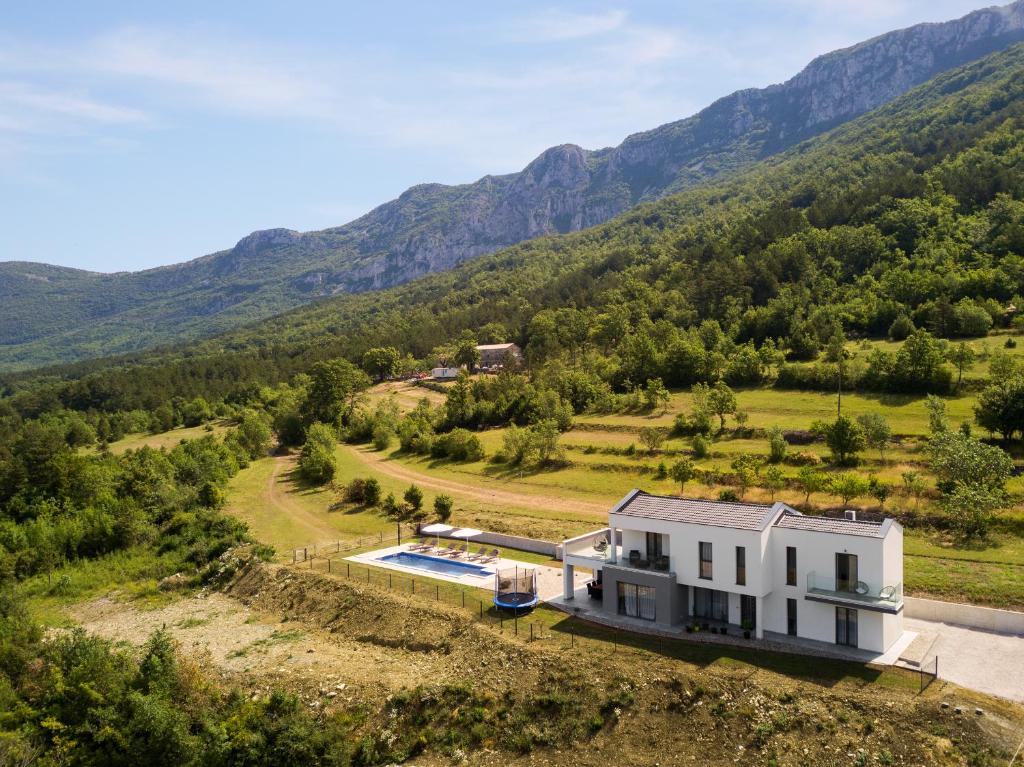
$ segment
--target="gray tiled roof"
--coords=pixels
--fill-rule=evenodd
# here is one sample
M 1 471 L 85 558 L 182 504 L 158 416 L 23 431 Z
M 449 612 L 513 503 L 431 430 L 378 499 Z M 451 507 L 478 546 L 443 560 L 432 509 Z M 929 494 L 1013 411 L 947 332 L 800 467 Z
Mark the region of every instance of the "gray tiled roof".
M 780 504 L 775 505 L 733 502 L 721 502 L 666 496 L 655 496 L 636 490 L 615 508 L 612 513 L 651 519 L 757 531 L 765 529 L 777 513 L 784 507 Z
M 776 523 L 776 527 L 820 532 L 883 538 L 883 524 L 864 520 L 848 520 L 844 518 L 809 516 L 791 512 L 787 512 L 780 516 Z

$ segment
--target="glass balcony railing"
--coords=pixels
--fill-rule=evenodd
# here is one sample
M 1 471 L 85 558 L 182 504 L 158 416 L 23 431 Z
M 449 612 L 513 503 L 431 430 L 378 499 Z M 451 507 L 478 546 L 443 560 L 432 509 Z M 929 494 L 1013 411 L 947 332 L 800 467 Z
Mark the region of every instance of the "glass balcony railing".
M 895 610 L 903 601 L 902 583 L 881 586 L 861 580 L 853 582 L 838 581 L 834 578 L 811 571 L 807 577 L 807 593 L 827 598 L 831 601 L 846 603 L 861 603 L 865 605 Z

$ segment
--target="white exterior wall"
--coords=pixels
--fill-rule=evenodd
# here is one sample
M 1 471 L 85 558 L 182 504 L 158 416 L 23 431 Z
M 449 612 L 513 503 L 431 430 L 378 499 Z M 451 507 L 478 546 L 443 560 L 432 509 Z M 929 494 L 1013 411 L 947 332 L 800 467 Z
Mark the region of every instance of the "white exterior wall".
M 767 539 L 767 533 L 648 519 L 612 514 L 609 521 L 610 526 L 620 529 L 622 558 L 625 562 L 631 549 L 639 550 L 642 556 L 646 556 L 646 531 L 668 535 L 669 570 L 676 573 L 679 584 L 763 597 L 770 589 L 770 583 L 765 579 L 762 561 L 764 547 L 762 539 Z M 699 542 L 710 542 L 712 546 L 712 580 L 699 578 Z M 737 545 L 746 547 L 746 586 L 736 584 L 736 549 Z M 737 616 L 740 601 L 737 597 Z
M 835 606 L 804 599 L 808 584 L 808 575 L 813 572 L 823 579 L 834 582 L 836 553 L 848 553 L 858 556 L 858 579 L 865 582 L 874 593 L 884 586 L 902 583 L 902 558 L 903 532 L 899 525 L 888 523 L 892 526 L 885 538 L 846 535 L 773 527 L 770 547 L 774 587 L 764 604 L 764 615 L 760 617 L 766 630 L 779 633 L 787 632 L 787 598 L 797 599 L 797 636 L 831 643 L 835 642 Z M 889 615 L 865 609 L 858 609 L 858 646 L 864 649 L 882 652 L 902 635 L 902 614 Z M 795 586 L 786 586 L 786 549 L 789 545 L 797 549 L 797 578 Z
M 670 566 L 680 584 L 729 592 L 729 621 L 738 625 L 740 621 L 740 594 L 761 597 L 757 610 L 758 629 L 783 634 L 787 633 L 787 599 L 796 599 L 798 636 L 829 643 L 835 643 L 835 605 L 805 599 L 809 573 L 813 572 L 826 581 L 835 582 L 835 553 L 849 553 L 858 556 L 858 579 L 866 583 L 874 594 L 883 586 L 902 584 L 903 577 L 903 532 L 901 526 L 891 521 L 885 522 L 884 538 L 840 534 L 769 526 L 762 532 L 649 519 L 610 513 L 609 526 L 620 530 L 621 556 L 627 562 L 630 549 L 636 549 L 646 558 L 646 531 L 667 535 Z M 902 613 L 893 615 L 858 608 L 858 647 L 882 653 L 903 634 Z M 699 578 L 699 542 L 710 542 L 712 546 L 712 579 Z M 786 546 L 795 546 L 797 550 L 797 577 L 795 586 L 786 585 Z M 736 584 L 736 546 L 746 547 L 746 585 Z

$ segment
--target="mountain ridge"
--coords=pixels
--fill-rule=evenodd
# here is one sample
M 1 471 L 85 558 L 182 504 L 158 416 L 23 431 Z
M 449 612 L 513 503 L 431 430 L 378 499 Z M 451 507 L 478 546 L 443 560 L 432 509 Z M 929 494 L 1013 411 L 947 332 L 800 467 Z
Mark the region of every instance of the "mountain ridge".
M 0 263 L 0 295 L 8 309 L 0 319 L 0 366 L 13 368 L 119 352 L 211 334 L 330 295 L 378 289 L 406 282 L 525 240 L 589 228 L 646 201 L 657 199 L 743 168 L 872 109 L 949 68 L 1024 39 L 1024 0 L 1006 6 L 981 9 L 954 21 L 914 25 L 818 57 L 786 82 L 761 89 L 745 89 L 721 98 L 693 116 L 628 136 L 619 146 L 590 151 L 569 143 L 548 148 L 518 173 L 490 175 L 463 185 L 419 184 L 343 226 L 305 233 L 283 228 L 256 230 L 230 248 L 189 261 L 138 272 L 104 274 L 21 261 Z

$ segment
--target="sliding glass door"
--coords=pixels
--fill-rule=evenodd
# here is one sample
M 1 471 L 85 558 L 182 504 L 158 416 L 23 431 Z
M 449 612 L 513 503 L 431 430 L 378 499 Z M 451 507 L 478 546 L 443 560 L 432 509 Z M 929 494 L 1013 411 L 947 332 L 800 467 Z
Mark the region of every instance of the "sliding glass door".
M 656 591 L 654 587 L 621 582 L 618 582 L 618 613 L 627 616 L 652 621 L 656 620 Z
M 728 593 L 724 591 L 694 587 L 694 616 L 722 622 L 728 622 Z
M 858 647 L 858 611 L 854 609 L 842 607 L 836 607 L 836 644 L 854 647 Z

